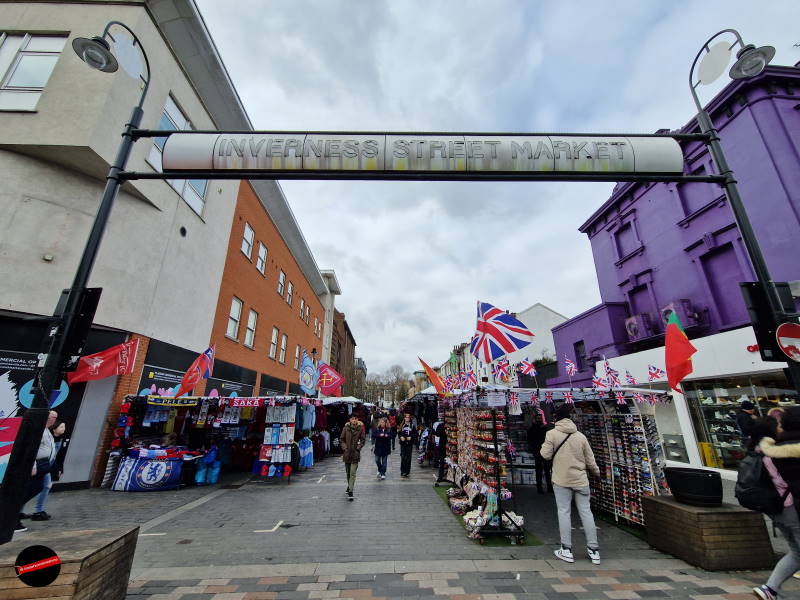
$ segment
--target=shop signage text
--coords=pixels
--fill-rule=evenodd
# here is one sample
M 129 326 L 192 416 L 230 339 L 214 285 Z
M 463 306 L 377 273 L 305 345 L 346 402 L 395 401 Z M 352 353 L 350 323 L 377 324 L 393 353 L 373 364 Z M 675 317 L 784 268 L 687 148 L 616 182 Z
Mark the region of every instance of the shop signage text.
M 506 173 L 630 173 L 681 174 L 683 170 L 683 154 L 676 140 L 666 137 L 616 137 L 536 134 L 528 135 L 486 134 L 457 135 L 449 134 L 401 134 L 256 132 L 252 133 L 221 133 L 174 134 L 169 137 L 164 148 L 162 160 L 164 172 L 209 170 L 218 171 L 284 172 L 288 171 L 463 173 L 501 172 Z
M 198 397 L 191 397 L 179 398 L 171 397 L 149 396 L 147 398 L 147 404 L 166 407 L 192 407 L 197 406 L 199 401 Z

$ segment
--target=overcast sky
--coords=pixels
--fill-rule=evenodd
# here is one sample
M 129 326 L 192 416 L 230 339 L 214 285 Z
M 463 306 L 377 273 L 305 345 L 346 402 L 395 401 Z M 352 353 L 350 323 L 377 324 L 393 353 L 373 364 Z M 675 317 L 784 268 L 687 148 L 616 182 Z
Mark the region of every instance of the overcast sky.
M 687 76 L 692 61 L 706 39 L 723 28 L 738 28 L 747 43 L 776 46 L 775 64 L 793 65 L 800 60 L 800 4 L 797 0 L 570 2 L 492 1 L 336 1 L 196 0 L 256 130 L 516 132 L 644 132 L 683 126 L 694 114 Z M 476 299 L 518 312 L 539 301 L 570 318 L 600 302 L 589 240 L 576 229 L 609 197 L 613 183 L 285 182 L 281 185 L 320 268 L 335 270 L 343 291 L 335 303 L 345 315 L 370 372 L 382 372 L 394 363 L 416 371 L 418 355 L 431 364 L 445 362 L 453 345 L 468 340 L 474 331 Z M 708 100 L 722 85 L 701 88 L 701 99 Z

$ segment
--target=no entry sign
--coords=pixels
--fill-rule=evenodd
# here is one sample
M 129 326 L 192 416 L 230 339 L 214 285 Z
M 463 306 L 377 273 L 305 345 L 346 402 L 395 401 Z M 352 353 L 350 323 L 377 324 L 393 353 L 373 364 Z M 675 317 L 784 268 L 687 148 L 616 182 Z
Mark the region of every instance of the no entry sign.
M 778 344 L 782 351 L 791 359 L 800 363 L 800 325 L 793 323 L 783 323 L 776 329 L 776 335 Z

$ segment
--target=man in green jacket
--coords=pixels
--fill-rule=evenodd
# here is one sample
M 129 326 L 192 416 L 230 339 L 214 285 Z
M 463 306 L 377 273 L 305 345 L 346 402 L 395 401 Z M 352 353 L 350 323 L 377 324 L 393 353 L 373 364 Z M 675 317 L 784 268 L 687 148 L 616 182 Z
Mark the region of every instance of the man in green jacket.
M 552 460 L 552 480 L 558 513 L 561 547 L 553 553 L 556 557 L 569 563 L 574 563 L 574 558 L 571 546 L 571 508 L 573 497 L 585 532 L 588 555 L 593 564 L 600 564 L 600 558 L 596 524 L 590 506 L 590 489 L 587 471 L 599 478 L 600 472 L 587 438 L 577 430 L 575 423 L 571 420 L 572 406 L 566 403 L 555 411 L 555 428 L 547 433 L 541 449 L 541 456 L 546 460 Z
M 353 493 L 357 470 L 360 459 L 360 453 L 366 438 L 363 424 L 358 419 L 356 415 L 352 414 L 348 422 L 343 428 L 340 438 L 342 452 L 346 470 L 348 499 L 353 501 Z

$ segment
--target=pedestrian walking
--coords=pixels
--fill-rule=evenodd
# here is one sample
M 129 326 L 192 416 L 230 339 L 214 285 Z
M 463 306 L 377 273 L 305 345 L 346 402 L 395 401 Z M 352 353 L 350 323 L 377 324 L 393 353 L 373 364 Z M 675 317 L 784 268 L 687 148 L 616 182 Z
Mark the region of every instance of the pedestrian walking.
M 44 474 L 42 491 L 36 496 L 35 512 L 30 515 L 23 514 L 21 518 L 29 518 L 34 521 L 44 521 L 49 520 L 53 517 L 44 510 L 44 506 L 51 490 L 53 482 L 59 480 L 63 473 L 63 465 L 66 447 L 64 444 L 64 436 L 66 429 L 66 424 L 62 421 L 51 430 L 54 440 L 56 455 L 50 471 Z
M 377 428 L 373 430 L 372 435 L 375 442 L 373 451 L 374 451 L 377 468 L 377 478 L 381 480 L 385 480 L 388 460 L 388 456 L 391 452 L 391 448 L 393 433 L 389 425 L 388 419 L 384 417 L 379 420 Z
M 552 480 L 552 462 L 543 458 L 540 453 L 548 428 L 546 425 L 534 419 L 529 428 L 527 433 L 529 448 L 534 457 L 535 463 L 535 471 L 537 490 L 539 494 L 545 494 L 545 482 L 547 493 L 553 493 Z
M 744 445 L 746 445 L 751 434 L 751 431 L 756 418 L 755 413 L 755 406 L 750 400 L 743 400 L 740 405 L 740 411 L 736 416 L 736 424 L 741 434 Z
M 395 449 L 395 442 L 397 434 L 397 427 L 398 423 L 397 422 L 396 412 L 394 409 L 390 411 L 388 418 L 389 427 L 393 430 L 392 443 L 392 451 L 396 450 Z
M 49 473 L 56 458 L 55 442 L 50 428 L 55 425 L 58 415 L 57 411 L 50 411 L 48 417 L 36 457 L 36 461 L 32 470 L 32 477 L 25 495 L 24 504 L 41 493 L 45 480 L 45 475 Z M 21 522 L 21 518 L 27 516 L 23 513 L 20 513 L 15 532 L 23 532 L 28 530 Z
M 600 472 L 587 438 L 577 430 L 575 423 L 570 418 L 572 411 L 571 405 L 564 404 L 555 411 L 555 428 L 546 434 L 540 453 L 544 459 L 552 461 L 552 479 L 558 513 L 561 547 L 553 553 L 556 557 L 568 563 L 573 563 L 571 515 L 572 502 L 574 498 L 583 526 L 586 539 L 587 553 L 593 564 L 600 564 L 600 557 L 596 526 L 590 505 L 590 489 L 587 470 L 599 478 Z
M 775 566 L 766 583 L 753 589 L 753 593 L 763 600 L 776 600 L 784 582 L 800 569 L 800 521 L 797 510 L 800 499 L 800 407 L 792 406 L 785 410 L 781 420 L 782 433 L 778 434 L 774 420 L 770 418 L 755 421 L 751 431 L 751 442 L 763 436 L 757 448 L 764 454 L 763 463 L 770 475 L 776 490 L 783 501 L 783 511 L 771 516 L 774 526 L 781 531 L 787 542 L 789 550 Z M 774 442 L 777 434 L 778 441 Z
M 400 467 L 401 477 L 409 478 L 410 473 L 412 454 L 413 450 L 417 443 L 417 430 L 413 424 L 411 414 L 405 413 L 403 418 L 403 422 L 399 425 L 398 438 L 400 449 L 401 463 Z
M 357 469 L 360 459 L 360 454 L 366 439 L 364 427 L 355 414 L 353 414 L 343 428 L 340 438 L 340 442 L 346 471 L 347 483 L 347 495 L 349 500 L 353 500 L 353 495 Z
M 434 433 L 438 438 L 438 444 L 436 448 L 436 455 L 438 463 L 438 472 L 435 484 L 445 481 L 446 453 L 447 442 L 448 440 L 444 422 L 437 422 L 434 426 Z

